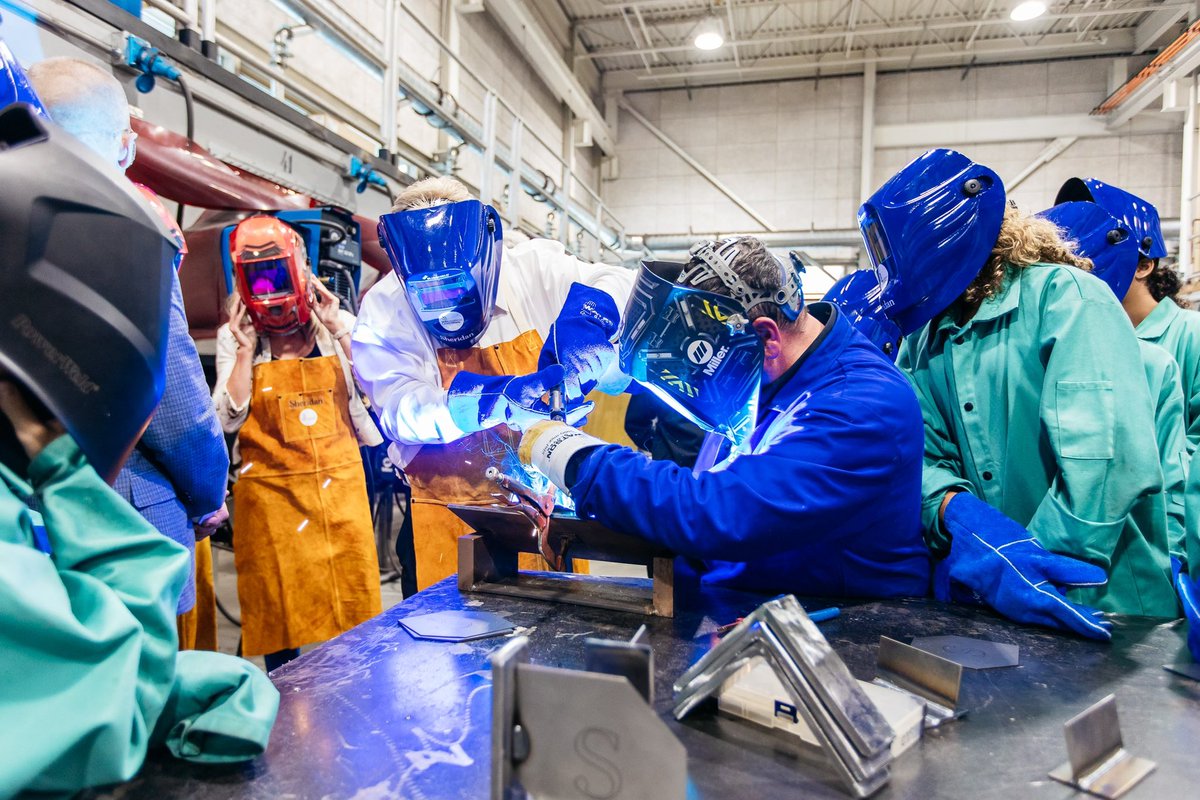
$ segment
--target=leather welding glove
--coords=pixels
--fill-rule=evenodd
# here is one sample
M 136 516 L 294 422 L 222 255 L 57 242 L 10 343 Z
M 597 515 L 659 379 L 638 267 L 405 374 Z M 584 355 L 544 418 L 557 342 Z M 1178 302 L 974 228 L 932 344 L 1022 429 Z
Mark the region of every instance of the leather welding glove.
M 565 423 L 556 421 L 546 421 L 533 424 L 523 435 L 518 448 L 518 457 L 522 464 L 535 467 L 556 486 L 568 492 L 567 469 L 573 455 L 583 450 L 609 443 L 581 431 Z
M 552 365 L 535 373 L 522 376 L 503 375 L 493 376 L 464 371 L 454 376 L 447 393 L 447 403 L 453 423 L 464 433 L 472 433 L 505 424 L 519 431 L 541 420 L 549 420 L 550 407 L 542 398 L 551 390 L 563 382 L 564 368 L 559 365 Z M 586 417 L 593 407 L 592 403 L 577 403 L 567 408 L 567 419 L 577 422 Z
M 1181 603 L 1188 626 L 1188 647 L 1194 661 L 1200 662 L 1200 580 L 1192 579 L 1179 560 L 1172 557 L 1172 563 L 1173 581 Z
M 538 369 L 560 363 L 565 369 L 565 398 L 569 401 L 580 400 L 595 387 L 609 394 L 620 394 L 632 380 L 620 372 L 616 350 L 612 342 L 619 329 L 620 314 L 612 297 L 604 291 L 576 282 L 572 286 L 539 356 Z
M 952 537 L 951 552 L 936 568 L 934 582 L 935 596 L 941 600 L 985 604 L 1011 620 L 1072 631 L 1084 637 L 1111 640 L 1111 625 L 1100 611 L 1068 601 L 1063 593 L 1066 588 L 1104 585 L 1108 577 L 1102 568 L 1073 558 L 1052 553 L 1044 549 L 1029 531 L 988 504 L 965 492 L 954 496 L 944 510 L 944 525 Z

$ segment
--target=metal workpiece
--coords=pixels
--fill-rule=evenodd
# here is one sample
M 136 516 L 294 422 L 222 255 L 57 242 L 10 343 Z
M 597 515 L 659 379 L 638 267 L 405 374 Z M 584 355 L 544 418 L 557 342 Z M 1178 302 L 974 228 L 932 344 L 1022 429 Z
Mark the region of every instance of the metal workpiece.
M 555 512 L 546 517 L 546 505 L 534 505 L 536 498 L 518 498 L 515 507 L 452 505 L 447 507 L 476 532 L 459 538 L 458 586 L 461 591 L 487 593 L 568 603 L 655 616 L 673 617 L 677 603 L 694 588 L 677 582 L 672 554 L 640 538 L 614 532 L 597 522 Z M 573 557 L 647 566 L 648 578 L 607 578 L 563 572 Z M 556 572 L 522 571 L 517 567 L 519 553 L 541 554 Z
M 907 694 L 922 703 L 925 707 L 923 728 L 930 729 L 958 718 L 967 713 L 957 707 L 963 670 L 962 665 L 928 652 L 884 636 L 880 641 L 877 657 L 877 674 L 872 683 Z
M 893 730 L 793 595 L 769 600 L 751 613 L 683 675 L 675 685 L 675 717 L 680 720 L 703 701 L 716 696 L 729 679 L 751 660 L 763 658 L 771 667 L 848 789 L 857 797 L 869 797 L 888 781 Z
M 765 596 L 706 587 L 672 619 L 488 594 L 462 594 L 449 578 L 278 669 L 271 678 L 282 694 L 279 714 L 266 754 L 247 765 L 193 766 L 153 749 L 137 779 L 108 791 L 84 796 L 109 800 L 223 800 L 227 798 L 318 800 L 401 798 L 416 800 L 482 800 L 491 786 L 492 654 L 513 640 L 493 638 L 455 644 L 415 640 L 396 624 L 400 618 L 446 610 L 482 610 L 501 614 L 522 631 L 531 664 L 574 669 L 584 667 L 586 637 L 627 641 L 643 623 L 655 662 L 655 712 L 687 750 L 689 791 L 695 800 L 846 800 L 846 791 L 810 746 L 782 741 L 779 733 L 723 714 L 695 711 L 682 721 L 673 719 L 672 683 L 718 642 L 712 631 L 754 610 Z M 1124 741 L 1133 752 L 1155 759 L 1159 766 L 1127 795 L 1128 800 L 1193 797 L 1197 775 L 1196 742 L 1200 741 L 1200 683 L 1163 671 L 1161 664 L 1187 659 L 1184 627 L 1144 618 L 1117 617 L 1112 643 L 1097 642 L 1011 622 L 983 610 L 925 600 L 839 601 L 841 616 L 820 626 L 827 641 L 854 676 L 865 681 L 874 677 L 880 636 L 906 641 L 913 636 L 963 635 L 1020 646 L 1020 668 L 964 672 L 959 703 L 971 711 L 961 722 L 936 728 L 891 764 L 891 781 L 874 796 L 879 800 L 970 798 L 974 800 L 1058 800 L 1083 796 L 1047 778 L 1047 770 L 1067 758 L 1062 723 L 1111 693 L 1119 700 Z M 825 608 L 830 600 L 800 598 L 808 608 Z
M 1050 778 L 1107 800 L 1117 800 L 1153 771 L 1157 765 L 1152 761 L 1135 756 L 1125 749 L 1114 695 L 1109 695 L 1066 722 L 1063 726 L 1069 760 L 1050 772 Z
M 683 800 L 686 792 L 687 757 L 683 746 L 633 683 L 646 683 L 650 676 L 649 662 L 640 661 L 641 675 L 610 674 L 589 669 L 568 669 L 529 663 L 527 638 L 519 636 L 492 656 L 493 695 L 491 800 L 566 800 L 570 798 L 626 798 L 630 800 Z

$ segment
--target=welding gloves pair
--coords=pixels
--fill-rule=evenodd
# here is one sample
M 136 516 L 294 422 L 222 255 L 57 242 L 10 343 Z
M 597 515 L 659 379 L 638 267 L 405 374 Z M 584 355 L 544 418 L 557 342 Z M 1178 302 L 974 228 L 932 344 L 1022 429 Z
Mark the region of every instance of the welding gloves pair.
M 553 364 L 529 375 L 517 376 L 508 375 L 492 376 L 463 371 L 455 376 L 448 389 L 447 402 L 452 421 L 463 433 L 473 433 L 504 423 L 515 430 L 523 430 L 539 421 L 550 420 L 550 407 L 543 398 L 550 390 L 564 383 L 565 371 L 563 365 Z M 567 421 L 573 425 L 582 423 L 595 405 L 589 402 L 567 403 L 566 413 Z
M 539 371 L 557 363 L 565 369 L 564 389 L 566 401 L 579 401 L 596 387 L 608 394 L 621 394 L 632 380 L 620 371 L 617 352 L 612 342 L 617 335 L 620 323 L 620 313 L 613 298 L 607 292 L 576 282 L 571 285 L 568 295 L 541 351 L 538 362 Z
M 939 600 L 983 604 L 1014 621 L 1067 630 L 1088 638 L 1111 640 L 1111 623 L 1104 619 L 1103 612 L 1068 601 L 1063 592 L 1068 588 L 1101 586 L 1108 581 L 1103 568 L 1045 550 L 1028 530 L 988 504 L 965 492 L 954 496 L 944 509 L 944 526 L 953 538 L 949 554 L 935 570 L 934 593 Z
M 1191 577 L 1177 558 L 1171 557 L 1173 582 L 1183 609 L 1188 626 L 1188 634 L 1187 641 L 1189 650 L 1194 661 L 1200 662 L 1200 580 Z

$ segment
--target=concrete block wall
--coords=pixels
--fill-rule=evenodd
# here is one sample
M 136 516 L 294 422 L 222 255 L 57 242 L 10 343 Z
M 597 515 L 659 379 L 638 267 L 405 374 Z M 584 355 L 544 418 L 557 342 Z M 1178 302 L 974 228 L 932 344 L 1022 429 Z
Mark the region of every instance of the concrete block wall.
M 859 76 L 627 94 L 627 100 L 779 229 L 844 229 L 853 227 L 860 199 L 861 127 L 863 79 Z M 876 125 L 1087 113 L 1107 95 L 1108 59 L 978 67 L 964 74 L 962 69 L 880 74 L 877 80 Z M 622 111 L 619 128 L 619 178 L 604 183 L 605 197 L 633 233 L 670 233 L 757 230 L 759 226 L 659 142 L 628 114 Z M 1060 183 L 1072 175 L 1095 175 L 1131 189 L 1156 203 L 1165 219 L 1178 216 L 1183 116 L 1147 111 L 1113 136 L 1081 139 L 1022 183 L 1011 195 L 1020 206 L 1036 210 L 1049 206 Z M 995 168 L 1002 178 L 1012 179 L 1038 156 L 1052 136 L 1024 141 L 977 144 L 931 140 L 913 148 L 876 149 L 873 166 L 873 187 L 928 147 L 950 145 Z

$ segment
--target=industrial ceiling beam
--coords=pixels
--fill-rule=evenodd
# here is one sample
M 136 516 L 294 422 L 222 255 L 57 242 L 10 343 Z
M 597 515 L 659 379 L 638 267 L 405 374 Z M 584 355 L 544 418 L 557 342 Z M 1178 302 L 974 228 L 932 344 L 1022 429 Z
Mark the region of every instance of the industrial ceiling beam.
M 576 116 L 588 124 L 595 142 L 606 155 L 615 154 L 615 138 L 605 119 L 573 72 L 557 45 L 542 28 L 532 13 L 529 5 L 521 0 L 487 0 L 486 6 L 491 16 L 515 44 L 543 81 L 559 99 L 567 105 Z
M 1173 27 L 1187 12 L 1187 7 L 1183 5 L 1177 6 L 1167 6 L 1151 13 L 1137 25 L 1134 37 L 1134 53 L 1138 54 L 1146 51 L 1163 35 Z
M 745 37 L 730 45 L 739 46 L 748 46 L 772 43 L 797 43 L 829 39 L 842 39 L 851 35 L 859 39 L 880 36 L 894 36 L 901 34 L 940 30 L 965 29 L 976 27 L 1011 24 L 1007 16 L 983 19 L 972 22 L 959 19 L 936 22 L 854 27 L 833 27 L 823 30 L 800 29 L 795 31 L 774 33 L 763 36 Z M 638 56 L 646 52 L 645 48 L 618 46 L 596 47 L 589 52 L 577 54 L 576 59 L 594 59 Z M 694 49 L 690 43 L 675 45 L 661 45 L 654 48 L 657 53 L 689 51 Z M 1161 10 L 1161 5 L 1132 7 L 1121 11 L 1121 15 Z M 1085 13 L 1086 16 L 1106 16 L 1116 14 L 1116 10 L 1099 8 Z M 1048 21 L 1071 19 L 1075 15 L 1065 14 L 1049 14 L 1039 18 Z M 974 41 L 976 35 L 973 31 L 970 41 Z M 1100 35 L 1110 33 L 1104 30 Z
M 758 79 L 783 79 L 809 77 L 819 70 L 822 76 L 856 74 L 868 61 L 876 61 L 881 72 L 914 66 L 931 67 L 963 66 L 968 63 L 978 66 L 1038 58 L 1077 57 L 1128 52 L 1133 40 L 1132 29 L 1107 30 L 1102 41 L 1075 42 L 1073 33 L 1046 35 L 1036 47 L 1008 40 L 983 40 L 971 51 L 948 51 L 940 46 L 921 45 L 877 49 L 860 57 L 846 58 L 814 58 L 807 56 L 764 57 L 757 65 L 737 68 L 730 63 L 683 71 L 655 69 L 651 75 L 620 70 L 607 71 L 604 78 L 606 91 L 623 91 L 700 85 L 754 77 Z

